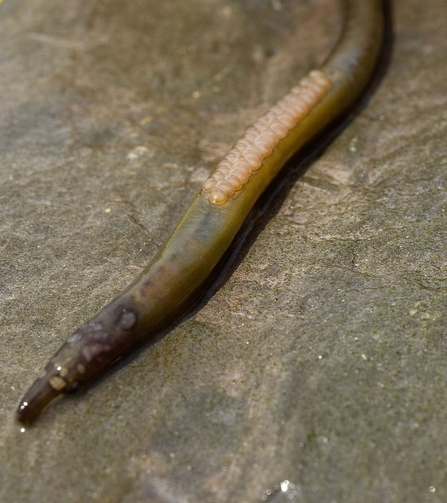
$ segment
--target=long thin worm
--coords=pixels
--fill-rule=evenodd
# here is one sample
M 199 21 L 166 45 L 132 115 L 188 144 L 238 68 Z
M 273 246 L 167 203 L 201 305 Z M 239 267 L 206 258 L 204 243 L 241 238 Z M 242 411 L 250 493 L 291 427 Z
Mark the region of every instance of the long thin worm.
M 24 423 L 31 423 L 55 397 L 89 381 L 124 355 L 128 354 L 158 334 L 189 308 L 206 281 L 230 246 L 253 206 L 291 156 L 304 146 L 350 106 L 366 86 L 376 65 L 383 40 L 383 9 L 381 0 L 342 0 L 345 17 L 345 26 L 337 46 L 323 67 L 313 71 L 257 121 L 234 146 L 203 185 L 170 237 L 153 260 L 124 292 L 78 329 L 60 348 L 22 399 L 17 412 L 18 420 Z

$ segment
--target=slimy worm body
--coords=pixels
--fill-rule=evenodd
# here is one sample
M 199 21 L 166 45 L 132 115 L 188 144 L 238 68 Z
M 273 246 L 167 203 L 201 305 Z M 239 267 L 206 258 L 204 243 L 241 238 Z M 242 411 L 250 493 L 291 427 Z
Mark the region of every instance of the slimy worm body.
M 383 38 L 383 12 L 381 0 L 342 0 L 346 23 L 339 42 L 325 65 L 321 68 L 313 71 L 256 122 L 234 146 L 203 185 L 170 237 L 153 260 L 124 292 L 78 329 L 60 348 L 22 399 L 18 409 L 18 419 L 26 424 L 32 422 L 56 395 L 68 392 L 89 381 L 124 355 L 128 354 L 165 329 L 194 303 L 198 292 L 216 268 L 237 234 L 255 203 L 290 158 L 352 104 L 368 83 L 377 61 Z
M 219 164 L 214 172 L 203 185 L 202 192 L 209 192 L 209 201 L 214 204 L 224 204 L 234 192 L 241 190 L 248 181 L 253 173 L 260 169 L 264 162 L 271 154 L 280 141 L 287 136 L 297 123 L 305 117 L 322 98 L 332 85 L 323 72 L 314 70 L 275 105 L 268 110 L 243 136 Z

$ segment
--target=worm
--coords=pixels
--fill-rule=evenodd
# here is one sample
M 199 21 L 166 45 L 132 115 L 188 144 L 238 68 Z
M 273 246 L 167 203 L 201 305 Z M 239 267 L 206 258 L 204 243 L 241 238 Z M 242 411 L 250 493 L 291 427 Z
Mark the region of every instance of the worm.
M 123 356 L 135 350 L 167 328 L 194 303 L 200 289 L 219 264 L 256 202 L 289 159 L 352 105 L 367 85 L 375 68 L 383 44 L 384 20 L 382 0 L 341 0 L 345 21 L 343 31 L 335 48 L 325 64 L 319 69 L 314 70 L 251 126 L 220 163 L 203 185 L 168 240 L 152 261 L 122 293 L 90 320 L 85 323 L 61 346 L 20 402 L 16 415 L 20 422 L 28 424 L 34 421 L 47 405 L 58 395 L 72 391 L 91 380 Z

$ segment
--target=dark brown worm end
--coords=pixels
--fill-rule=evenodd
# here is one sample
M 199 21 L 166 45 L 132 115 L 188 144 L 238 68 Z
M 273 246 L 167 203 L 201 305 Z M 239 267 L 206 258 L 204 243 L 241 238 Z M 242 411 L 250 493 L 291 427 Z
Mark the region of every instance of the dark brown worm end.
M 21 401 L 17 411 L 17 419 L 20 423 L 29 425 L 35 421 L 35 420 L 52 400 L 62 392 L 53 388 L 45 378 L 38 378 L 33 384 Z

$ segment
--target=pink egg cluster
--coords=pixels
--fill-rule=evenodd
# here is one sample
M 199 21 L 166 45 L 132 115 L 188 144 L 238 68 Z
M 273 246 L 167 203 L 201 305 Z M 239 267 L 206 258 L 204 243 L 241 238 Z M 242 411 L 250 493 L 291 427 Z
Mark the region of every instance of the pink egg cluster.
M 203 192 L 209 193 L 209 202 L 218 205 L 224 204 L 231 195 L 242 189 L 252 174 L 259 170 L 264 160 L 269 157 L 278 144 L 309 112 L 324 97 L 331 85 L 324 73 L 318 70 L 314 70 L 278 102 L 265 113 L 244 135 L 234 146 L 206 181 L 202 187 Z

